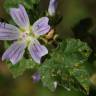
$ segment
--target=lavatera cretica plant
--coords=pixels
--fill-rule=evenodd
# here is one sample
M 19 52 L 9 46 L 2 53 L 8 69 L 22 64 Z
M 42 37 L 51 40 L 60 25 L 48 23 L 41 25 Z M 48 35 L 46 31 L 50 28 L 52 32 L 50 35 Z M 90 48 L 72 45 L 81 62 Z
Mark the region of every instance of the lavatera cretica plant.
M 40 44 L 38 40 L 40 36 L 44 35 L 49 32 L 50 28 L 49 24 L 48 26 L 48 21 L 49 21 L 48 17 L 43 17 L 38 20 L 31 26 L 30 23 L 27 12 L 26 11 L 24 7 L 22 6 L 24 5 L 19 5 L 19 8 L 11 8 L 10 10 L 10 14 L 14 21 L 17 25 L 20 28 L 18 28 L 15 26 L 10 24 L 4 23 L 6 24 L 2 23 L 0 25 L 0 40 L 15 40 L 13 44 L 6 50 L 2 57 L 2 60 L 9 60 L 14 64 L 18 63 L 21 58 L 22 58 L 25 51 L 26 47 L 28 47 L 29 52 L 31 55 L 31 56 L 36 63 L 40 64 L 41 62 L 41 58 L 47 54 L 48 54 L 48 52 L 47 48 L 43 45 Z

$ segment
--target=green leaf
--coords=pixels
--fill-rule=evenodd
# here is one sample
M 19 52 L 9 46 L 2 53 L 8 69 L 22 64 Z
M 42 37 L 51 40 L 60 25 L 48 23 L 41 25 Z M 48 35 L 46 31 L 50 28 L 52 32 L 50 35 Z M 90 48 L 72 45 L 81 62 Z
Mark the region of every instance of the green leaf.
M 8 62 L 7 61 L 8 67 L 9 69 L 14 78 L 18 77 L 19 76 L 23 75 L 24 72 L 28 69 L 33 69 L 36 65 L 37 64 L 33 62 L 32 59 L 24 59 L 24 58 L 17 64 L 13 65 L 12 63 Z
M 9 11 L 9 9 L 13 7 L 18 7 L 19 4 L 23 4 L 24 5 L 26 9 L 29 9 L 33 8 L 34 4 L 38 4 L 40 0 L 10 0 L 10 3 L 9 0 L 5 0 L 4 8 L 5 8 L 8 13 Z
M 64 79 L 68 77 L 67 75 L 68 75 L 67 71 L 63 69 L 65 68 L 64 67 L 62 64 L 61 66 L 58 64 L 61 64 L 61 61 L 59 60 L 60 56 L 59 58 L 60 55 L 58 55 L 60 54 L 56 55 L 56 59 L 53 57 L 52 59 L 48 60 L 46 60 L 44 64 L 39 68 L 39 71 L 41 75 L 41 79 L 43 83 L 43 85 L 47 87 L 52 91 L 53 91 L 57 88 L 54 86 L 54 82 L 57 82 L 57 76 L 55 75 L 61 75 L 62 74 L 61 78 L 62 76 L 62 78 L 65 77 Z M 55 56 L 55 55 L 56 54 L 52 55 L 53 56 Z
M 88 66 L 88 62 L 86 65 L 86 62 L 91 52 L 91 50 L 86 43 L 79 41 L 81 40 L 77 40 L 71 39 L 73 40 L 67 40 L 67 45 L 64 51 L 65 68 L 67 68 L 68 72 L 69 70 L 70 75 L 74 76 L 87 91 L 90 84 L 89 77 L 90 74 L 89 74 L 86 66 Z
M 56 89 L 54 85 L 52 84 L 57 81 L 59 85 L 69 90 L 70 90 L 74 87 L 79 86 L 80 89 L 82 85 L 85 89 L 85 86 L 83 85 L 90 86 L 88 85 L 90 84 L 85 82 L 89 82 L 88 75 L 89 77 L 89 73 L 87 71 L 84 63 L 86 62 L 91 52 L 91 50 L 87 44 L 77 39 L 78 40 L 72 39 L 67 39 L 64 43 L 64 41 L 61 43 L 59 48 L 55 50 L 54 51 L 51 55 L 50 59 L 46 60 L 44 64 L 39 68 L 39 71 L 41 76 L 41 80 L 46 87 L 47 87 L 53 91 Z M 76 80 L 78 80 L 79 83 L 80 81 L 80 87 L 78 84 Z M 73 77 L 77 79 L 75 79 L 71 78 Z M 79 66 L 81 67 L 78 67 Z

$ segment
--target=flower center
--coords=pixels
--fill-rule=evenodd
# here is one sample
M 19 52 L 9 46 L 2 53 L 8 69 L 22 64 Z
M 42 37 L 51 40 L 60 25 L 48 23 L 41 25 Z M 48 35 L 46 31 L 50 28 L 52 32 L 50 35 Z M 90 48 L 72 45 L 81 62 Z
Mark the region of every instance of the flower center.
M 30 41 L 34 41 L 34 39 L 38 39 L 39 36 L 33 33 L 35 32 L 32 32 L 32 27 L 30 27 L 30 28 L 25 30 L 21 30 L 20 35 L 20 40 L 22 40 L 28 44 L 29 44 Z
M 33 36 L 26 32 L 22 32 L 20 38 L 22 40 L 26 42 L 30 41 L 33 37 Z
M 25 40 L 27 38 L 28 34 L 29 33 L 23 32 L 21 36 L 23 36 L 21 38 Z

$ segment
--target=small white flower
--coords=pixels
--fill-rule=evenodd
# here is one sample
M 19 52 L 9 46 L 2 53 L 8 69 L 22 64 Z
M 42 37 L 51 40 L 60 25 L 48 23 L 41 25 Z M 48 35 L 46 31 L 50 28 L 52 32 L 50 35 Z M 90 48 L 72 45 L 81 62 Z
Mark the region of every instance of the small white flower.
M 57 83 L 58 85 L 57 81 L 53 81 L 55 82 L 53 83 L 55 90 L 57 87 Z

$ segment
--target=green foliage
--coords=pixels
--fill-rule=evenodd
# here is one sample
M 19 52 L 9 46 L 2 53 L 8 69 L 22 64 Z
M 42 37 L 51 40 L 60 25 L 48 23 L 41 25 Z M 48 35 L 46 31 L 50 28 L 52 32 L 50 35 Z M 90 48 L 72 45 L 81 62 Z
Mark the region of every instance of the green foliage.
M 41 85 L 40 83 L 38 87 L 36 87 L 36 96 L 87 96 L 82 93 L 82 92 L 74 90 L 70 91 L 66 91 L 66 89 L 60 87 L 54 92 L 50 92 L 50 90 L 48 90 L 48 89 L 41 86 Z
M 24 72 L 28 69 L 33 69 L 35 67 L 36 63 L 31 60 L 33 59 L 25 59 L 23 58 L 18 64 L 12 65 L 12 63 L 8 62 L 7 61 L 8 67 L 13 77 L 15 78 L 19 76 L 23 75 Z
M 68 39 L 64 41 L 60 43 L 58 48 L 57 49 L 53 49 L 51 55 L 50 53 L 50 58 L 46 59 L 44 63 L 40 66 L 36 68 L 39 70 L 41 77 L 41 81 L 42 81 L 44 86 L 48 87 L 51 91 L 54 91 L 56 89 L 56 85 L 55 87 L 56 81 L 59 86 L 61 86 L 70 91 L 71 90 L 74 88 L 75 90 L 76 88 L 81 91 L 83 90 L 85 93 L 85 88 L 87 91 L 90 83 L 89 80 L 89 74 L 90 74 L 87 69 L 89 68 L 85 67 L 89 65 L 85 62 L 87 61 L 89 56 L 91 52 L 91 50 L 86 43 L 82 42 L 78 39 Z M 30 59 L 26 59 L 24 58 L 20 61 L 21 62 L 15 65 L 10 64 L 12 63 L 7 62 L 9 69 L 13 76 L 15 78 L 21 75 L 28 69 L 34 69 L 32 68 L 36 67 L 36 63 Z M 6 42 L 5 45 L 7 46 Z M 83 88 L 84 86 L 84 90 Z
M 55 52 L 52 53 L 50 59 L 46 60 L 42 66 L 40 66 L 39 70 L 41 77 L 42 83 L 43 81 L 44 86 L 48 87 L 50 90 L 54 91 L 56 89 L 54 85 L 54 82 L 58 81 L 58 85 L 59 85 L 69 90 L 71 90 L 74 86 L 74 89 L 77 85 L 77 88 L 81 88 L 82 85 L 86 90 L 85 84 L 88 88 L 89 84 L 89 81 L 88 80 L 89 74 L 85 66 L 86 66 L 85 62 L 86 62 L 91 52 L 91 51 L 87 44 L 83 42 L 82 42 L 79 40 L 71 39 L 67 39 L 66 41 L 61 43 L 58 49 L 54 50 Z M 80 81 L 80 86 L 78 85 L 79 83 Z
M 10 3 L 9 0 L 5 0 L 5 2 L 4 6 L 7 12 L 8 12 L 10 8 L 14 7 L 18 7 L 19 4 L 23 4 L 24 5 L 26 9 L 32 9 L 34 5 L 34 4 L 38 4 L 40 0 L 10 0 Z
M 64 52 L 65 68 L 69 71 L 70 75 L 74 76 L 78 81 L 79 79 L 79 81 L 83 87 L 87 90 L 89 86 L 89 80 L 88 77 L 89 79 L 89 74 L 87 68 L 85 67 L 89 65 L 86 64 L 86 62 L 89 56 L 91 51 L 89 47 L 88 47 L 86 43 L 84 43 L 79 40 L 77 40 L 77 41 L 73 39 L 74 40 L 67 40 L 67 44 L 66 48 Z
M 60 57 L 60 54 L 56 55 L 55 54 L 51 56 L 56 56 L 56 58 L 53 57 L 52 59 L 48 60 L 46 60 L 44 64 L 39 68 L 40 76 L 41 74 L 41 79 L 43 83 L 43 85 L 47 87 L 52 91 L 53 91 L 57 88 L 54 86 L 54 82 L 57 82 L 57 79 L 59 81 L 61 77 L 63 80 L 67 79 L 69 74 L 65 71 L 67 70 L 63 70 L 65 69 L 63 65 L 63 63 L 61 66 L 62 60 L 58 60 L 60 59 L 59 55 Z M 57 75 L 60 77 L 59 79 L 57 76 Z

